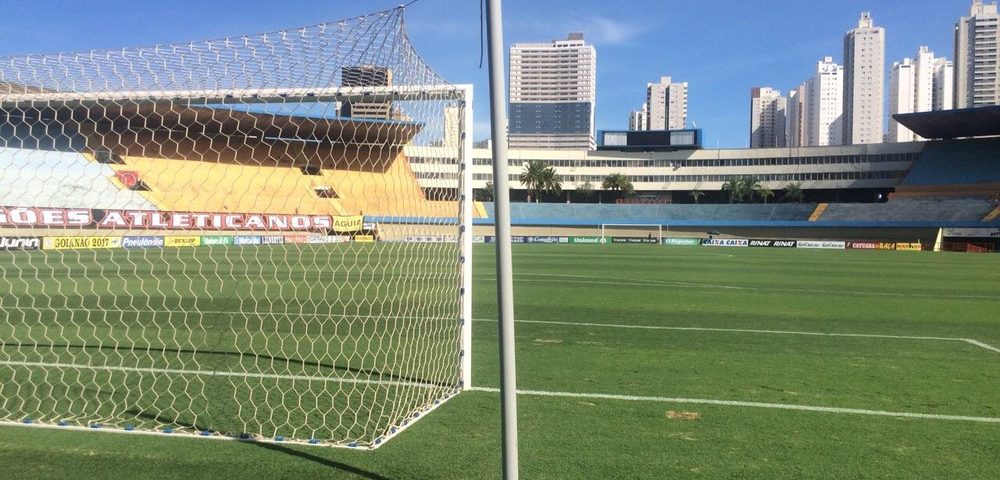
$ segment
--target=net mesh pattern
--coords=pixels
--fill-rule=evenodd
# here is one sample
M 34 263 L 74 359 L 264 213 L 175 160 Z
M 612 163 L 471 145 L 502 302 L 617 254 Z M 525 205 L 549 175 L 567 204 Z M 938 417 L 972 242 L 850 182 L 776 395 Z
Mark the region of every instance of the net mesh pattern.
M 462 269 L 464 224 L 461 171 L 466 105 L 461 90 L 447 83 L 425 64 L 406 38 L 402 7 L 361 17 L 281 31 L 196 42 L 111 50 L 0 58 L 0 292 L 0 421 L 64 426 L 374 448 L 461 389 Z M 409 159 L 418 157 L 421 165 L 418 179 Z

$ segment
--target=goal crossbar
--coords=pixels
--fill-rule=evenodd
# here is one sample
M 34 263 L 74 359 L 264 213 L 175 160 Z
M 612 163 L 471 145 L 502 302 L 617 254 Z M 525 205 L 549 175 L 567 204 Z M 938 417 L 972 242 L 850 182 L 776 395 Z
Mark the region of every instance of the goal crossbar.
M 128 102 L 136 105 L 159 104 L 181 101 L 193 104 L 299 103 L 313 103 L 355 101 L 377 102 L 394 101 L 459 100 L 467 97 L 467 88 L 454 85 L 419 85 L 415 86 L 290 88 L 260 88 L 209 90 L 182 90 L 75 92 L 49 92 L 0 95 L 0 109 L 23 109 L 43 105 L 47 107 L 62 106 L 68 107 L 101 105 L 108 103 Z

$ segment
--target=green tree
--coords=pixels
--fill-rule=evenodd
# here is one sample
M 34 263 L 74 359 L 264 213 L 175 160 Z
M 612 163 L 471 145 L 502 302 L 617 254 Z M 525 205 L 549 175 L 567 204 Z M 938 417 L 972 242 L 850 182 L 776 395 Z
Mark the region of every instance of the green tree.
M 798 203 L 802 203 L 804 199 L 804 192 L 801 187 L 801 183 L 797 182 L 791 182 L 786 184 L 784 188 L 784 193 L 781 201 L 794 201 Z
M 537 160 L 531 160 L 525 163 L 520 177 L 520 181 L 526 188 L 529 201 L 538 201 L 537 194 L 542 188 L 542 186 L 545 181 L 545 172 L 547 167 L 544 162 Z
M 736 178 L 735 177 L 727 180 L 722 186 L 722 190 L 728 192 L 729 203 L 741 203 L 745 196 L 744 189 L 745 185 L 742 179 Z
M 528 192 L 529 201 L 533 200 L 537 203 L 541 194 L 560 195 L 562 191 L 562 177 L 556 173 L 555 168 L 547 165 L 543 162 L 539 160 L 531 160 L 525 164 L 520 177 L 520 181 L 526 188 Z
M 690 195 L 694 201 L 695 204 L 698 204 L 700 200 L 705 194 L 704 192 L 699 189 L 695 189 L 690 192 Z
M 744 200 L 745 202 L 752 203 L 762 187 L 760 180 L 754 177 L 750 177 L 742 179 L 743 184 Z
M 563 181 L 561 176 L 556 173 L 555 168 L 551 166 L 547 166 L 542 173 L 540 188 L 540 192 L 554 196 L 559 196 L 562 191 L 562 185 Z
M 774 197 L 775 193 L 771 188 L 761 185 L 757 188 L 757 195 L 762 199 L 763 203 L 767 204 L 769 199 Z
M 617 198 L 622 198 L 626 196 L 634 194 L 634 188 L 632 184 L 625 175 L 618 173 L 608 174 L 602 184 L 602 189 L 616 192 Z
M 493 201 L 494 187 L 492 181 L 488 181 L 483 188 L 477 189 L 474 190 L 474 200 L 479 201 L 484 201 L 486 202 Z
M 593 184 L 589 181 L 584 182 L 584 183 L 577 186 L 577 193 L 586 200 L 590 200 L 594 194 L 594 189 Z

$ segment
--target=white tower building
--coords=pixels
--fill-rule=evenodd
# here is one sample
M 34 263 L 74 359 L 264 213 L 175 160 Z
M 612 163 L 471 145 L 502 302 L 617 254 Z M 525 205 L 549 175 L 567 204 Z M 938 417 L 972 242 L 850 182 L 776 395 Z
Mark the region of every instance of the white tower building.
M 832 57 L 825 57 L 823 61 L 817 63 L 817 72 L 805 85 L 805 97 L 803 101 L 803 146 L 843 145 L 843 109 L 844 105 L 843 96 L 844 85 L 843 76 L 844 68 L 834 63 Z
M 595 149 L 596 51 L 593 46 L 585 42 L 582 33 L 571 33 L 566 40 L 556 40 L 549 43 L 521 43 L 512 45 L 510 52 L 509 107 L 509 144 L 511 148 L 542 148 Z
M 779 91 L 766 87 L 756 87 L 751 90 L 751 119 L 750 144 L 751 148 L 766 148 L 783 147 L 787 145 L 786 115 L 788 100 Z
M 984 4 L 982 0 L 973 0 L 969 16 L 960 18 L 955 28 L 954 99 L 954 108 L 967 108 L 1000 104 L 1000 48 L 1000 18 L 996 3 Z
M 889 84 L 890 96 L 889 105 L 890 115 L 888 140 L 892 143 L 914 141 L 915 134 L 892 118 L 891 115 L 902 113 L 910 113 L 915 111 L 915 100 L 917 67 L 909 57 L 900 62 L 895 62 L 891 67 Z
M 898 123 L 892 116 L 896 114 L 931 111 L 951 108 L 952 69 L 951 62 L 943 58 L 938 58 L 925 46 L 921 46 L 914 61 L 909 58 L 893 64 L 890 74 L 889 128 L 888 141 L 893 142 L 919 141 L 923 139 Z
M 954 66 L 952 61 L 942 58 L 938 58 L 935 62 L 933 110 L 950 110 L 954 108 Z
M 804 121 L 805 107 L 804 102 L 806 98 L 807 84 L 803 83 L 789 93 L 787 109 L 786 132 L 786 138 L 787 146 L 792 147 L 800 147 L 805 145 L 804 136 Z
M 648 123 L 648 104 L 644 103 L 640 110 L 630 112 L 629 125 L 629 130 L 637 131 L 640 130 L 646 130 Z
M 647 99 L 648 113 L 646 130 L 674 130 L 686 128 L 688 101 L 688 82 L 674 83 L 671 77 L 663 76 L 658 84 L 651 83 L 647 84 Z
M 863 12 L 856 28 L 847 32 L 844 39 L 844 51 L 845 71 L 843 102 L 844 144 L 861 144 L 882 143 L 883 134 L 885 63 L 885 30 L 880 27 L 875 27 L 870 12 Z

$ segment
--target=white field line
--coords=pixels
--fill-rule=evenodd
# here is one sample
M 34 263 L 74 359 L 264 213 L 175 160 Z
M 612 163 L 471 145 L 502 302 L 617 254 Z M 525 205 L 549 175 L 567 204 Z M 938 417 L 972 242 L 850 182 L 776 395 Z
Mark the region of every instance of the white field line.
M 416 382 L 393 381 L 349 378 L 345 377 L 332 377 L 301 375 L 285 375 L 247 372 L 177 369 L 137 367 L 132 367 L 109 365 L 96 365 L 50 362 L 0 361 L 0 365 L 26 367 L 56 368 L 84 370 L 144 373 L 204 376 L 286 380 L 313 381 L 335 383 L 384 385 L 429 388 L 429 389 L 444 388 L 438 385 Z
M 1000 417 L 984 417 L 903 412 L 818 406 L 725 400 L 689 398 L 642 396 L 637 396 L 591 393 L 557 392 L 529 390 L 517 390 L 519 395 L 530 396 L 612 400 L 619 401 L 695 404 L 776 409 L 815 412 L 920 419 L 988 423 L 1000 424 Z M 493 393 L 499 393 L 501 389 L 486 387 L 474 387 L 469 390 Z
M 1000 348 L 995 347 L 979 341 L 971 339 L 962 339 L 965 341 L 973 345 L 989 350 L 1000 353 Z
M 669 281 L 614 278 L 605 278 L 593 281 L 593 277 L 567 274 L 517 273 L 514 277 L 543 277 L 543 279 L 518 279 L 519 282 L 538 283 L 561 283 L 627 286 L 647 286 L 706 289 L 738 291 L 751 291 L 785 293 L 802 293 L 840 295 L 878 296 L 887 297 L 916 298 L 942 298 L 996 300 L 1000 301 L 1000 296 L 951 294 L 920 293 L 916 294 L 896 292 L 889 292 L 846 290 L 801 289 L 774 288 L 702 283 L 676 282 Z M 481 276 L 482 279 L 492 279 L 492 276 Z M 552 278 L 546 281 L 545 277 Z
M 649 330 L 676 331 L 688 331 L 762 334 L 834 337 L 873 338 L 886 339 L 934 341 L 945 341 L 964 342 L 985 349 L 1000 353 L 1000 349 L 979 341 L 971 339 L 952 337 L 917 336 L 871 334 L 837 333 L 775 330 L 753 329 L 739 329 L 704 327 L 686 327 L 610 324 L 594 323 L 532 320 L 515 320 L 516 323 L 586 327 Z M 497 320 L 485 319 L 473 319 L 477 322 L 494 322 Z
M 679 331 L 697 331 L 727 333 L 740 333 L 840 337 L 875 338 L 907 340 L 948 341 L 964 342 L 991 351 L 1000 353 L 1000 349 L 975 339 L 952 337 L 914 336 L 816 332 L 748 329 L 735 329 L 704 327 L 682 327 L 593 323 L 531 320 L 515 320 L 516 323 L 535 324 L 545 324 L 569 326 L 628 329 Z M 209 310 L 205 311 L 193 310 L 186 312 L 157 312 L 169 315 L 199 314 L 218 315 L 261 315 L 366 319 L 397 319 L 448 320 L 451 318 L 439 317 L 421 317 L 390 315 L 377 316 L 312 313 L 251 311 L 246 312 Z M 43 311 L 47 310 L 58 311 L 127 313 L 148 313 L 149 311 L 134 309 L 124 309 L 104 310 L 77 308 L 20 308 L 19 310 Z M 474 322 L 496 322 L 496 319 L 473 319 Z M 296 339 L 303 336 L 290 335 Z

